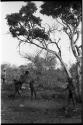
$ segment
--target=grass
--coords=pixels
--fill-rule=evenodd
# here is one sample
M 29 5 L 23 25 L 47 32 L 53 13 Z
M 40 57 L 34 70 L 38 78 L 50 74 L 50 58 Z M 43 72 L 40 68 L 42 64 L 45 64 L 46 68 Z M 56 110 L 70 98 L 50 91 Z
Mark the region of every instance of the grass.
M 63 106 L 64 107 L 66 103 L 66 98 L 65 96 L 66 94 L 60 90 L 61 91 L 54 89 L 56 90 L 48 89 L 49 90 L 42 89 L 37 91 L 37 97 L 36 101 L 34 98 L 31 102 L 30 95 L 30 90 L 26 90 L 28 89 L 24 90 L 21 97 L 18 94 L 14 100 L 14 98 L 10 98 L 7 96 L 11 93 L 10 92 L 9 90 L 2 90 L 1 95 L 1 123 L 81 123 L 81 108 L 80 104 L 78 105 L 77 106 L 78 110 L 77 111 L 73 111 L 71 108 L 69 113 L 66 116 L 64 110 Z M 11 92 L 12 94 L 12 91 Z

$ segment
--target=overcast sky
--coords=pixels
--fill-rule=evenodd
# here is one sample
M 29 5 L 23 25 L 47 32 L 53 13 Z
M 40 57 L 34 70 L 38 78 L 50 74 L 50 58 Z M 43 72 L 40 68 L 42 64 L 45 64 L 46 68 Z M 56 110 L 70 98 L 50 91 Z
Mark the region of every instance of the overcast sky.
M 26 60 L 19 55 L 18 48 L 18 40 L 12 37 L 10 33 L 9 35 L 8 26 L 5 18 L 7 14 L 9 14 L 13 13 L 18 12 L 21 7 L 27 3 L 23 2 L 2 2 L 3 3 L 0 3 L 1 12 L 1 20 L 0 24 L 1 22 L 0 26 L 1 25 L 0 37 L 1 43 L 0 41 L 1 46 L 0 44 L 1 49 L 0 47 L 1 52 L 0 59 L 1 59 L 0 63 L 2 64 L 3 63 L 8 63 L 18 65 L 18 66 L 22 64 L 26 64 Z M 59 35 L 62 37 L 63 41 L 61 42 L 62 54 L 64 62 L 69 65 L 73 63 L 71 62 L 75 62 L 75 59 L 72 54 L 71 49 L 69 49 L 69 41 L 68 37 L 64 34 L 58 34 L 57 32 L 56 36 L 60 36 Z M 31 45 L 25 45 L 27 46 L 23 46 L 21 50 L 22 50 L 23 54 L 25 52 L 27 53 L 28 51 L 28 54 L 35 54 L 38 50 L 36 49 L 38 48 Z M 51 19 L 50 21 L 46 16 L 42 16 L 40 15 L 42 14 L 37 14 L 37 16 L 41 16 L 42 19 L 44 20 L 43 23 L 53 23 L 54 20 Z M 36 2 L 38 6 L 39 5 L 40 5 L 41 2 Z M 79 40 L 80 42 L 81 40 L 81 36 Z

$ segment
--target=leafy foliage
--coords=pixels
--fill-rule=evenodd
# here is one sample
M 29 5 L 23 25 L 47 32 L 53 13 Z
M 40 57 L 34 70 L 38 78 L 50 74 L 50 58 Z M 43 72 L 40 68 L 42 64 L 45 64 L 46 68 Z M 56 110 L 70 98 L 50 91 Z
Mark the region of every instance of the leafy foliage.
M 55 56 L 48 54 L 46 58 L 41 57 L 38 55 L 36 55 L 35 57 L 31 56 L 33 57 L 28 56 L 27 58 L 31 61 L 29 68 L 31 66 L 36 68 L 33 69 L 36 69 L 38 73 L 46 70 L 55 69 L 57 62 Z M 32 62 L 32 66 L 31 64 Z
M 38 38 L 43 38 L 47 40 L 48 40 L 48 36 L 49 35 L 45 34 L 44 30 L 38 29 L 40 28 L 34 28 L 36 29 L 32 29 L 34 30 L 32 31 L 34 39 L 40 37 Z
M 14 13 L 6 16 L 7 21 L 9 26 L 9 29 L 13 37 L 26 36 L 27 40 L 30 40 L 38 38 L 46 39 L 46 40 L 48 39 L 48 35 L 46 35 L 44 29 L 41 29 L 41 21 L 40 17 L 38 17 L 34 16 L 34 12 L 35 13 L 37 9 L 34 3 L 30 2 L 28 2 L 27 5 L 22 7 L 19 11 L 19 13 Z
M 82 21 L 82 1 L 81 0 L 77 1 L 79 0 L 54 0 L 56 1 L 48 2 L 49 1 L 45 2 L 44 3 L 41 7 L 42 8 L 41 13 L 44 14 L 49 15 L 47 16 L 52 16 L 54 18 L 58 18 L 59 16 L 60 19 L 68 24 L 69 24 L 74 27 L 75 25 L 76 27 L 79 23 L 81 19 Z

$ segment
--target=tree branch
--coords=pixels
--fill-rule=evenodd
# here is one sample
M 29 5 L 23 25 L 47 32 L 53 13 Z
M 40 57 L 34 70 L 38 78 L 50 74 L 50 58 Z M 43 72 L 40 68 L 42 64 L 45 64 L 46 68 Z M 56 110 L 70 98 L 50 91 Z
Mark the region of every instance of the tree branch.
M 66 26 L 64 25 L 59 21 L 58 20 L 56 17 L 56 21 L 64 27 Z
M 34 45 L 42 49 L 42 50 L 46 50 L 46 51 L 55 55 L 59 59 L 64 68 L 68 76 L 68 77 L 71 77 L 71 75 L 70 72 L 68 70 L 65 64 L 63 61 L 61 57 L 60 54 L 57 53 L 58 53 L 52 50 L 48 49 L 48 47 L 47 48 L 44 46 L 43 47 L 33 42 L 31 40 L 26 41 L 26 42 Z M 22 42 L 25 42 L 25 41 L 21 40 Z M 22 56 L 24 57 L 23 55 Z M 20 40 L 20 39 L 19 39 Z
M 58 42 L 54 42 L 50 39 L 49 39 L 51 43 L 50 43 L 48 44 L 52 44 L 52 43 L 55 44 L 59 52 L 59 56 L 61 57 L 61 50 L 58 44 L 61 39 L 59 38 Z
M 72 31 L 70 27 L 67 23 L 67 21 L 66 23 L 63 19 L 62 21 L 64 25 L 65 23 L 65 25 L 70 31 L 71 34 L 72 32 Z
M 79 57 L 80 53 L 79 48 L 76 44 L 75 46 Z
M 76 31 L 77 37 L 75 41 L 74 42 L 75 45 L 79 37 L 79 31 Z
M 82 45 L 81 45 L 77 48 L 81 48 L 82 50 Z

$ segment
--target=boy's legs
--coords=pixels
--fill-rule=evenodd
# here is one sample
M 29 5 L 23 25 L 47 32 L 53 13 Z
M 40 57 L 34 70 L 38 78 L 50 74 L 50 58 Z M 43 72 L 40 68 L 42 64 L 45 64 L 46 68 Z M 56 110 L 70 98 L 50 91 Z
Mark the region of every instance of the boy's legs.
M 34 88 L 34 94 L 36 100 L 36 92 Z
M 5 78 L 3 78 L 3 84 L 5 84 Z
M 18 93 L 20 96 L 19 90 L 19 86 L 15 84 L 15 95 Z
M 34 91 L 32 90 L 34 89 L 30 88 L 31 92 L 31 99 L 32 101 Z

